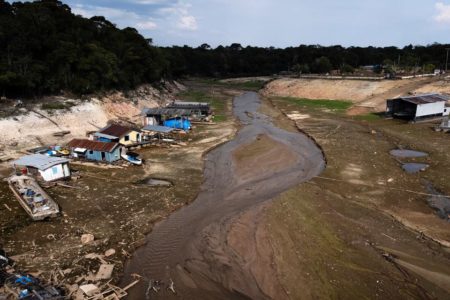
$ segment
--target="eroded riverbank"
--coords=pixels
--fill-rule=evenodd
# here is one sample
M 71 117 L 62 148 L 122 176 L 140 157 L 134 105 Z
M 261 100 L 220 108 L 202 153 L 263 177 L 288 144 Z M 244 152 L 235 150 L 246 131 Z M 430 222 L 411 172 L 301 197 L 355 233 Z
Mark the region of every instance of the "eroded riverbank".
M 286 131 L 275 126 L 267 116 L 258 112 L 261 102 L 256 93 L 246 93 L 234 99 L 234 114 L 243 126 L 233 140 L 213 150 L 206 156 L 205 169 L 205 181 L 197 198 L 191 205 L 183 208 L 155 226 L 147 238 L 146 245 L 137 250 L 125 269 L 125 282 L 134 272 L 144 277 L 140 285 L 131 291 L 128 299 L 140 299 L 153 292 L 147 288 L 155 279 L 164 283 L 175 282 L 177 295 L 165 289 L 150 296 L 163 298 L 208 299 L 266 298 L 265 288 L 261 288 L 256 278 L 261 275 L 259 270 L 252 269 L 252 264 L 239 255 L 237 249 L 240 245 L 245 250 L 247 241 L 238 239 L 230 242 L 228 235 L 234 220 L 242 214 L 248 213 L 248 208 L 262 209 L 259 205 L 271 199 L 286 190 L 317 175 L 324 169 L 325 163 L 321 151 L 312 140 L 300 133 Z

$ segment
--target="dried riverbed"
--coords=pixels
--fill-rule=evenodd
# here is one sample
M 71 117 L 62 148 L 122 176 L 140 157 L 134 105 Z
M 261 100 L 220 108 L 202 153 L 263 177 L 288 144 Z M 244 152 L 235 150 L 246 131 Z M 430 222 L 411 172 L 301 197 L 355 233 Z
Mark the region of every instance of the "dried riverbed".
M 275 126 L 267 116 L 258 112 L 261 103 L 257 93 L 246 93 L 234 99 L 234 113 L 243 126 L 233 140 L 213 150 L 206 156 L 205 169 L 205 179 L 201 192 L 192 204 L 179 210 L 157 225 L 147 237 L 145 246 L 138 249 L 125 269 L 125 282 L 129 280 L 135 272 L 145 278 L 139 286 L 131 290 L 129 299 L 143 299 L 146 295 L 152 298 L 217 299 L 235 299 L 244 298 L 263 299 L 268 297 L 265 286 L 257 279 L 264 277 L 264 270 L 253 264 L 251 260 L 258 260 L 259 255 L 250 256 L 242 255 L 253 244 L 248 240 L 238 238 L 245 236 L 245 231 L 236 229 L 246 218 L 254 224 L 264 207 L 260 205 L 286 190 L 319 174 L 326 167 L 321 151 L 312 140 L 300 133 L 286 131 Z M 154 293 L 151 288 L 155 281 L 163 287 L 159 293 Z M 175 284 L 177 295 L 165 288 L 172 280 Z M 250 236 L 255 232 L 251 228 L 247 230 Z M 268 251 L 267 247 L 257 247 L 263 251 Z M 229 234 L 238 231 L 239 235 Z M 260 259 L 267 259 L 262 254 Z

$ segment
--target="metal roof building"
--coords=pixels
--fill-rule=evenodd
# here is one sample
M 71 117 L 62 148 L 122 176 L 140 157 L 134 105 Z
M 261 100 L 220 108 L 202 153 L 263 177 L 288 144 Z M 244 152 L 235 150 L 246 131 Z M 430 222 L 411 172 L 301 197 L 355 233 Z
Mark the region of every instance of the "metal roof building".
M 189 109 L 175 108 L 144 108 L 142 111 L 142 115 L 145 116 L 188 116 L 191 114 L 191 110 Z
M 20 158 L 12 162 L 14 165 L 25 166 L 29 166 L 43 171 L 56 165 L 67 163 L 69 162 L 69 160 L 64 158 L 54 157 L 49 156 L 41 154 L 34 154 L 30 155 L 27 155 Z
M 24 156 L 12 162 L 13 166 L 21 166 L 26 167 L 28 173 L 41 178 L 46 181 L 52 181 L 66 178 L 72 176 L 69 167 L 69 160 L 64 158 L 57 157 L 53 157 L 41 154 L 33 154 Z
M 94 141 L 83 139 L 74 139 L 66 145 L 71 149 L 71 156 L 78 158 L 84 158 L 90 160 L 108 162 L 112 162 L 116 161 L 120 159 L 120 148 L 118 143 L 110 142 L 104 142 Z
M 76 148 L 105 152 L 110 152 L 114 150 L 114 149 L 120 145 L 118 143 L 93 141 L 84 139 L 73 139 L 66 145 L 70 148 Z
M 98 131 L 97 134 L 100 134 L 104 136 L 119 138 L 125 135 L 134 130 L 133 128 L 128 127 L 116 124 L 110 124 L 103 128 Z
M 450 99 L 446 95 L 438 94 L 423 94 L 419 95 L 401 97 L 387 100 L 386 114 L 393 117 L 406 119 L 415 121 L 426 118 L 437 117 L 448 115 L 449 111 L 446 106 L 446 102 Z

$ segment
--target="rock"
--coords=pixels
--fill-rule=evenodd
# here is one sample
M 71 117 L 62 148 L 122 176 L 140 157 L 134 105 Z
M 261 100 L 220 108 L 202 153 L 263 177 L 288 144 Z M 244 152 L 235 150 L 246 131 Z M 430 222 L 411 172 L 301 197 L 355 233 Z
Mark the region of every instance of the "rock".
M 115 254 L 116 253 L 115 249 L 109 249 L 107 250 L 106 250 L 104 254 L 106 256 L 104 257 L 109 257 Z
M 81 242 L 83 245 L 86 244 L 93 242 L 95 238 L 94 239 L 94 235 L 90 234 L 83 234 L 81 237 Z
M 386 181 L 390 183 L 394 181 L 394 179 L 392 178 L 390 178 Z
M 376 133 L 377 135 L 377 131 L 373 130 L 371 130 L 371 134 L 375 135 Z

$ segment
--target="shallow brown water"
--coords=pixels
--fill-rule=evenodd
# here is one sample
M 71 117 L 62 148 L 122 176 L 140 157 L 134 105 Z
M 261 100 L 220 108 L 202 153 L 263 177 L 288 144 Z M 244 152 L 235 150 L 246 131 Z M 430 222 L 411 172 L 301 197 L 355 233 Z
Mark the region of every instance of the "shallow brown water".
M 146 244 L 135 252 L 132 259 L 127 263 L 123 280 L 124 284 L 130 281 L 134 272 L 144 277 L 141 283 L 131 290 L 128 299 L 263 299 L 267 297 L 258 286 L 254 278 L 245 267 L 246 264 L 227 243 L 227 235 L 233 218 L 253 207 L 270 200 L 284 191 L 319 174 L 326 167 L 321 150 L 305 135 L 286 131 L 274 126 L 268 117 L 257 112 L 261 101 L 256 93 L 246 93 L 234 99 L 234 114 L 244 126 L 233 140 L 211 151 L 206 157 L 204 174 L 205 181 L 197 198 L 192 204 L 183 208 L 155 226 L 153 230 L 147 237 Z M 253 166 L 254 172 L 245 162 L 233 160 L 233 155 L 255 147 L 249 146 L 262 136 L 266 137 L 266 153 L 257 153 L 263 158 L 255 161 L 251 155 L 247 156 Z M 155 280 L 161 281 L 161 290 L 157 293 L 148 289 L 149 283 Z M 176 295 L 167 289 L 167 285 L 173 279 Z M 245 167 L 245 177 L 240 176 L 240 163 Z M 281 151 L 272 151 L 270 143 Z M 289 153 L 285 158 L 282 153 Z

